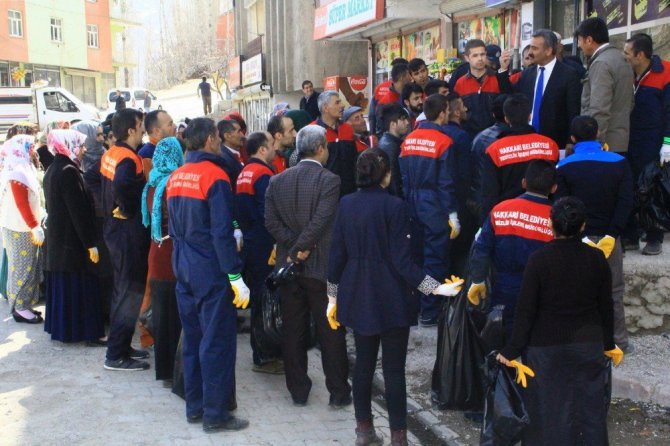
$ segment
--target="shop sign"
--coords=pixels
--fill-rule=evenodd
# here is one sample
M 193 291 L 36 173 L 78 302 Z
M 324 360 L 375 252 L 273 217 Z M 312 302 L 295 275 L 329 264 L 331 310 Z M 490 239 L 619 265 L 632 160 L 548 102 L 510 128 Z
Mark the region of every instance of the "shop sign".
M 644 0 L 640 1 L 634 1 L 631 20 L 631 24 L 635 24 L 647 21 L 668 17 L 670 17 L 670 0 Z
M 229 88 L 235 88 L 241 86 L 241 60 L 240 55 L 230 60 L 228 70 L 229 75 L 228 76 L 228 84 Z
M 343 32 L 384 18 L 384 0 L 336 0 L 328 4 L 317 8 L 315 12 L 315 21 L 313 39 L 317 40 Z
M 244 86 L 249 85 L 261 82 L 263 81 L 263 71 L 262 54 L 258 54 L 242 62 L 242 82 Z

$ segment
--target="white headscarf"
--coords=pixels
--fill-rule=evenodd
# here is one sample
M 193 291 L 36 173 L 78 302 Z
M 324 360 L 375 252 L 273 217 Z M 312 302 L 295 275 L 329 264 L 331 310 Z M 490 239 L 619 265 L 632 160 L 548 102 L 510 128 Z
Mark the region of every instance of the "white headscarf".
M 0 190 L 4 190 L 10 181 L 16 181 L 24 185 L 37 194 L 40 192 L 40 188 L 35 167 L 31 161 L 31 156 L 34 149 L 34 144 L 35 140 L 34 136 L 20 134 L 13 137 L 5 142 L 0 153 Z

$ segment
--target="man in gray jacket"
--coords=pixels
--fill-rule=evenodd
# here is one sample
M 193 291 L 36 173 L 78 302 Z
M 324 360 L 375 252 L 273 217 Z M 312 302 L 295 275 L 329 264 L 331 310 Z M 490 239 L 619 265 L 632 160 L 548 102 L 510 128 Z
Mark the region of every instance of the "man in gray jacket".
M 327 298 L 327 263 L 331 242 L 332 230 L 340 194 L 340 177 L 324 168 L 329 156 L 326 128 L 310 124 L 298 132 L 296 144 L 301 160 L 297 165 L 271 178 L 265 197 L 265 227 L 277 242 L 276 268 L 299 262 L 305 268 L 298 277 L 281 285 L 279 289 L 281 302 L 283 339 L 282 346 L 287 387 L 296 406 L 306 406 L 312 383 L 307 374 L 307 340 L 309 336 L 310 312 L 314 321 L 322 351 L 322 363 L 331 406 L 342 407 L 351 404 L 351 388 L 348 382 L 348 365 L 344 327 L 332 331 L 326 318 Z
M 628 147 L 630 126 L 630 116 L 634 101 L 633 92 L 633 71 L 626 62 L 620 49 L 610 46 L 607 25 L 602 19 L 597 17 L 587 19 L 581 22 L 575 32 L 579 47 L 588 59 L 587 74 L 583 82 L 583 89 L 581 99 L 581 114 L 591 116 L 597 120 L 600 131 L 599 139 L 608 146 L 610 151 L 619 152 L 626 152 Z

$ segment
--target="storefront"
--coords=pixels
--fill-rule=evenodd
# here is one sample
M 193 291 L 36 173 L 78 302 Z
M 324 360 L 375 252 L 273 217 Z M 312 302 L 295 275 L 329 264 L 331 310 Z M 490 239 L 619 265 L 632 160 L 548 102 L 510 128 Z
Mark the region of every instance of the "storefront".
M 248 126 L 248 133 L 265 130 L 269 118 L 272 110 L 272 101 L 270 88 L 264 83 L 265 77 L 263 53 L 259 53 L 242 61 L 240 65 L 240 72 L 235 69 L 230 71 L 229 84 L 235 85 L 240 78 L 240 87 L 234 93 L 232 99 Z
M 0 61 L 0 87 L 16 87 L 29 86 L 34 82 L 40 80 L 45 80 L 49 82 L 49 85 L 61 87 L 61 72 L 59 67 L 53 66 L 43 66 L 17 62 L 7 61 Z

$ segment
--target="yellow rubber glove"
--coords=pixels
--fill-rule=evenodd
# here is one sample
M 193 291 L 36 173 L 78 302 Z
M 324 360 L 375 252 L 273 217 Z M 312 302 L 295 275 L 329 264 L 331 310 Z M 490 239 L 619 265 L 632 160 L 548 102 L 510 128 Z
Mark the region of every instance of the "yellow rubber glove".
M 612 361 L 615 367 L 617 367 L 621 362 L 624 356 L 624 352 L 617 346 L 615 346 L 615 348 L 611 350 L 607 351 L 604 352 L 605 356 L 609 357 Z
M 602 251 L 607 259 L 611 254 L 615 246 L 616 241 L 614 237 L 606 235 L 597 243 L 596 247 Z
M 89 257 L 91 261 L 95 264 L 97 264 L 99 261 L 99 253 L 97 247 L 93 247 L 88 249 Z
M 593 248 L 598 248 L 598 246 L 586 236 L 585 235 L 582 239 L 582 242 Z
M 237 308 L 246 309 L 249 303 L 250 293 L 249 289 L 244 282 L 240 274 L 234 275 L 229 274 L 229 278 L 234 295 L 233 303 Z
M 486 285 L 483 281 L 482 283 L 475 283 L 471 284 L 467 294 L 468 299 L 472 305 L 479 306 L 480 301 L 486 297 L 487 290 Z
M 276 264 L 276 245 L 274 245 L 273 249 L 268 259 L 268 263 L 267 261 L 268 266 L 275 266 Z
M 337 321 L 336 316 L 337 309 L 336 298 L 328 296 L 329 302 L 327 308 L 326 314 L 328 322 L 332 330 L 337 330 L 341 324 Z
M 459 222 L 458 216 L 456 212 L 454 212 L 449 214 L 448 224 L 450 228 L 450 239 L 454 239 L 458 237 L 460 233 L 461 229 L 460 220 Z
M 531 376 L 529 377 L 534 377 L 535 375 L 534 371 L 527 366 L 515 360 L 510 361 L 510 366 L 516 368 L 517 374 L 516 383 L 521 385 L 523 388 L 527 388 L 527 380 L 526 375 Z
M 457 293 L 461 291 L 463 283 L 464 283 L 464 279 L 460 278 L 456 275 L 452 275 L 450 279 L 445 279 L 445 284 L 455 286 L 454 290 L 456 294 Z
M 113 217 L 119 219 L 125 220 L 128 218 L 120 211 L 119 207 L 116 207 L 113 211 Z

